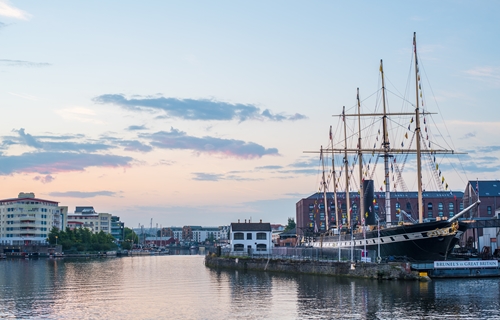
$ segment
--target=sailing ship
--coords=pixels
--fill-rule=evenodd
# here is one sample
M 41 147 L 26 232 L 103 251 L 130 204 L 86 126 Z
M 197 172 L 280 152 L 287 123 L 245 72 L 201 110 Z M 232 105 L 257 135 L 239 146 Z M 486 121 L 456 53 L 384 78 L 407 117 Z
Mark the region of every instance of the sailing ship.
M 323 171 L 322 186 L 324 194 L 323 198 L 326 217 L 326 232 L 317 236 L 312 243 L 313 247 L 327 249 L 355 249 L 372 250 L 377 252 L 377 260 L 392 258 L 404 259 L 412 261 L 427 261 L 446 260 L 459 241 L 460 237 L 467 228 L 467 224 L 458 219 L 479 204 L 479 200 L 450 218 L 424 220 L 423 215 L 424 210 L 422 172 L 422 160 L 424 153 L 430 154 L 431 158 L 438 154 L 456 154 L 454 150 L 438 149 L 426 144 L 427 138 L 422 130 L 421 119 L 430 114 L 425 112 L 422 97 L 416 41 L 416 35 L 414 32 L 413 43 L 413 57 L 414 61 L 416 101 L 411 112 L 403 112 L 391 113 L 387 111 L 385 83 L 382 60 L 380 60 L 382 111 L 362 115 L 358 88 L 357 101 L 358 113 L 346 114 L 345 106 L 341 115 L 344 132 L 343 147 L 336 147 L 333 142 L 332 127 L 330 127 L 331 148 L 321 149 L 321 159 L 323 159 Z M 399 221 L 393 223 L 391 209 L 391 189 L 390 172 L 395 170 L 393 160 L 398 155 L 405 159 L 411 154 L 416 155 L 416 168 L 418 195 L 418 221 L 398 207 Z M 377 200 L 374 196 L 374 182 L 367 174 L 369 165 L 363 163 L 363 154 L 371 154 L 384 160 L 384 167 L 385 205 L 380 207 L 379 215 L 376 214 Z M 415 119 L 414 130 L 407 129 L 414 134 L 410 141 L 416 148 L 404 149 L 401 142 L 401 148 L 392 148 L 389 136 L 388 121 L 393 116 L 400 119 L 411 118 L 410 123 Z M 361 136 L 361 118 L 369 116 L 381 120 L 382 134 L 379 148 L 368 149 L 363 147 Z M 348 154 L 353 154 L 359 162 L 359 196 L 360 209 L 357 222 L 351 216 L 349 184 L 353 174 L 349 167 Z M 331 152 L 332 156 L 332 174 L 335 214 L 334 219 L 328 219 L 327 189 L 329 184 L 325 176 L 324 163 L 325 156 Z M 340 214 L 337 198 L 337 183 L 341 177 L 337 179 L 334 162 L 335 155 L 343 155 L 343 170 L 345 181 L 345 206 Z M 347 117 L 357 117 L 358 136 L 356 148 L 349 148 L 347 144 L 348 139 L 346 121 Z M 440 172 L 435 174 L 441 189 L 449 188 Z M 397 180 L 402 180 L 403 166 L 397 166 Z M 327 226 L 330 221 L 336 221 L 336 226 Z M 412 221 L 405 221 L 405 216 Z M 404 137 L 408 139 L 408 131 Z M 437 163 L 434 171 L 438 171 Z

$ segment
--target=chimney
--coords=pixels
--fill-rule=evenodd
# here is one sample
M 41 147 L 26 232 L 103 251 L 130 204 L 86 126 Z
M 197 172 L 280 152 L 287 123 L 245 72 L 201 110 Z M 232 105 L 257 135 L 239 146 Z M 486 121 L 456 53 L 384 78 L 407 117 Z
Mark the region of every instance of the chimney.
M 262 219 L 260 219 L 260 223 L 262 223 Z
M 247 223 L 247 220 L 245 218 L 245 223 Z
M 238 219 L 238 223 L 240 223 L 240 219 Z

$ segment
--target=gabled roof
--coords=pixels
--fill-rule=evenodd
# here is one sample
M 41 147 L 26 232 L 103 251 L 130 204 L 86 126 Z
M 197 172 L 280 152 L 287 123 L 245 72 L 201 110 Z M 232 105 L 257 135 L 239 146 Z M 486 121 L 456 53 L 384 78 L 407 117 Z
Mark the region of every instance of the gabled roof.
M 296 235 L 296 228 L 294 228 L 292 229 L 287 231 L 283 231 L 280 235 L 280 236 L 283 235 L 288 235 L 286 236 L 292 235 Z
M 232 231 L 260 231 L 271 232 L 271 224 L 269 223 L 262 223 L 258 222 L 260 223 L 231 223 L 231 227 Z
M 472 180 L 468 182 L 473 189 L 476 190 L 476 185 L 479 192 L 479 196 L 482 197 L 489 197 L 500 196 L 500 181 L 498 180 L 482 180 L 476 181 L 478 180 L 472 181 Z

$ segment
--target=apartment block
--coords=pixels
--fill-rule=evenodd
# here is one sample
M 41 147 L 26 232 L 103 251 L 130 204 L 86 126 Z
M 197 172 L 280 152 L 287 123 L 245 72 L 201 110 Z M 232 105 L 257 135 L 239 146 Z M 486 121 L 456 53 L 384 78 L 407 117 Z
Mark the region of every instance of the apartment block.
M 43 244 L 47 243 L 48 234 L 53 227 L 63 230 L 67 215 L 67 207 L 59 207 L 56 201 L 37 198 L 33 192 L 24 193 L 20 192 L 17 198 L 12 198 L 0 200 L 0 244 L 16 245 Z

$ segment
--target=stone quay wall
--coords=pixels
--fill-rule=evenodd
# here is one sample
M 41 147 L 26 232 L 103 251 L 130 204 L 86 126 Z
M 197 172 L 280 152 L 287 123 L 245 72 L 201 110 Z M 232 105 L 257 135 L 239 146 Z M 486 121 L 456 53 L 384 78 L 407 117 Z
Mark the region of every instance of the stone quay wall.
M 346 262 L 334 262 L 285 260 L 279 259 L 237 257 L 220 257 L 208 255 L 205 258 L 205 265 L 210 268 L 218 269 L 216 268 L 243 270 L 266 271 L 272 272 L 310 274 L 347 277 L 389 280 L 428 280 L 428 277 L 420 277 L 418 272 L 410 270 L 410 263 L 366 263 L 360 262 L 356 263 Z

